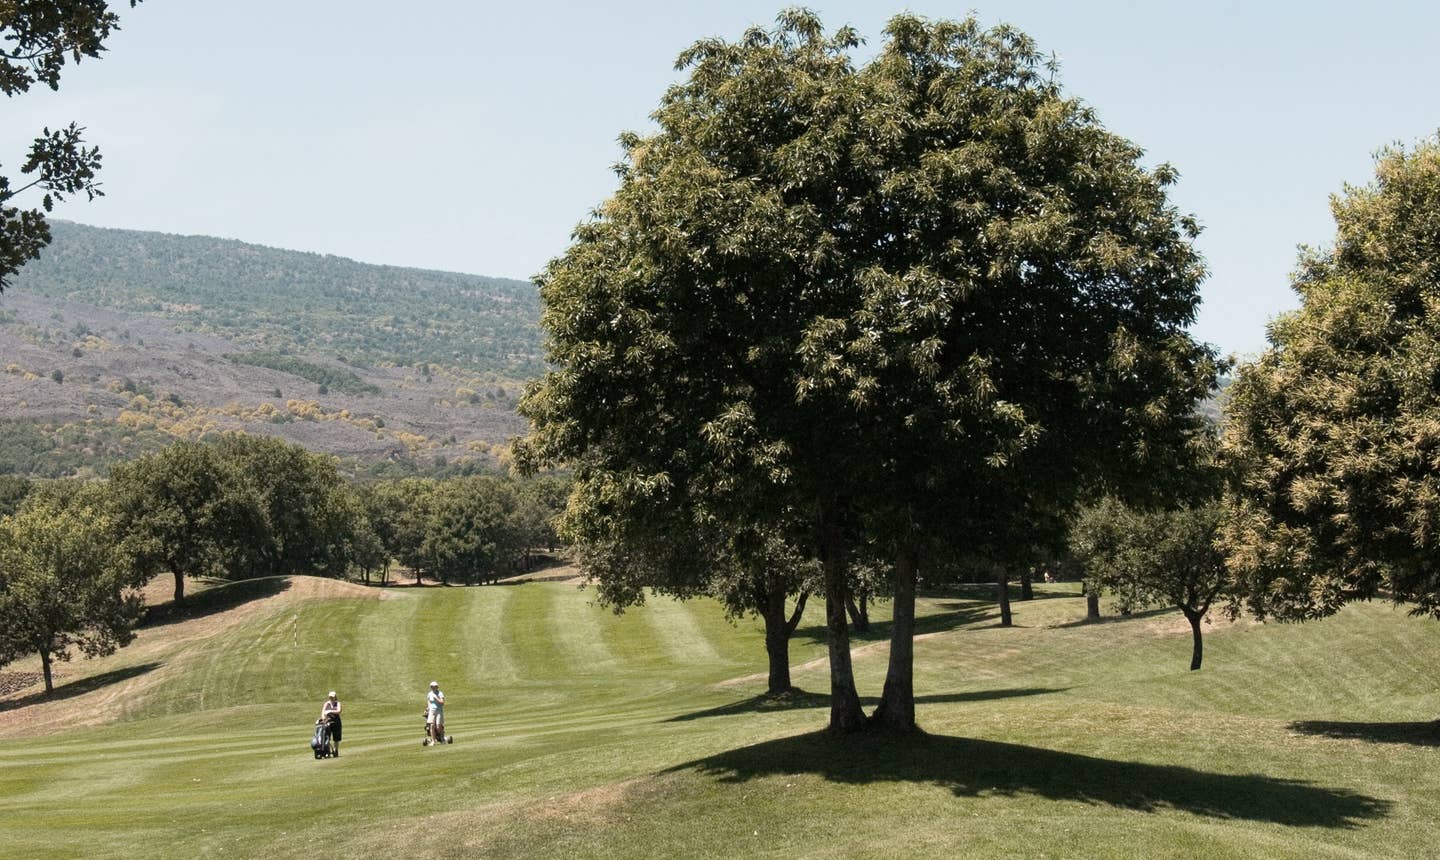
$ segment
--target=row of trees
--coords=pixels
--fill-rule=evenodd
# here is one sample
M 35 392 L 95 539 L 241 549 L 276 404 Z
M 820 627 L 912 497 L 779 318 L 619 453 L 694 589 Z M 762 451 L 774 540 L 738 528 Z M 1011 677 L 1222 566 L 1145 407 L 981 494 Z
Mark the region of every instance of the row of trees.
M 780 645 L 793 627 L 785 597 L 823 596 L 829 639 L 832 730 L 914 728 L 912 648 L 916 573 L 923 564 L 1013 571 L 1071 544 L 1096 581 L 1130 601 L 1178 605 L 1195 629 L 1194 667 L 1201 663 L 1200 620 L 1217 600 L 1245 601 L 1257 614 L 1305 618 L 1382 590 L 1440 612 L 1434 549 L 1440 529 L 1440 343 L 1440 183 L 1435 144 L 1384 155 L 1378 183 L 1335 203 L 1341 230 L 1335 249 L 1309 255 L 1296 282 L 1307 307 L 1273 326 L 1274 349 L 1237 373 L 1223 446 L 1199 415 L 1198 403 L 1213 392 L 1223 362 L 1188 335 L 1205 269 L 1192 244 L 1200 228 L 1167 201 L 1173 167 L 1142 168 L 1140 149 L 1104 129 L 1086 105 L 1061 93 L 1055 70 L 1022 32 L 896 16 L 875 59 L 857 68 L 850 55 L 860 40 L 848 27 L 828 35 L 812 13 L 790 9 L 772 29 L 696 43 L 678 62 L 689 75 L 663 96 L 650 135 L 625 134 L 618 187 L 540 277 L 552 369 L 521 400 L 534 430 L 517 449 L 521 470 L 566 463 L 576 477 L 562 525 L 607 601 L 620 608 L 642 600 L 647 586 L 682 596 L 706 592 L 766 619 L 767 641 Z M 895 601 L 889 669 L 878 710 L 863 714 L 850 665 L 848 607 L 878 569 Z M 771 690 L 788 684 L 772 656 Z
M 210 442 L 177 442 L 158 452 L 114 467 L 108 480 L 30 482 L 12 478 L 0 480 L 0 666 L 24 654 L 39 654 L 49 691 L 53 659 L 68 659 L 74 647 L 93 656 L 128 643 L 141 608 L 136 589 L 158 574 L 173 575 L 175 603 L 184 603 L 186 579 L 199 576 L 235 579 L 288 574 L 379 576 L 384 584 L 393 560 L 445 582 L 485 582 L 526 567 L 532 548 L 556 541 L 551 524 L 565 496 L 565 483 L 552 477 L 522 481 L 496 476 L 351 484 L 340 478 L 333 459 L 272 438 L 235 434 Z

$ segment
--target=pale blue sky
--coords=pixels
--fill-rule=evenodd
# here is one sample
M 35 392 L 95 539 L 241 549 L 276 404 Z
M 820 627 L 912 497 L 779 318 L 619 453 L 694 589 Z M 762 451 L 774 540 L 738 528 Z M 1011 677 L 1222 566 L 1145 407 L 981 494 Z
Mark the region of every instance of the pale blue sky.
M 566 248 L 572 227 L 613 190 L 618 133 L 644 129 L 683 47 L 703 36 L 737 37 L 752 23 L 769 24 L 784 2 L 699 3 L 617 0 L 602 3 L 333 0 L 148 0 L 133 11 L 119 2 L 124 23 L 106 58 L 71 69 L 58 94 L 36 91 L 9 101 L 0 135 L 0 161 L 13 166 L 29 133 L 78 119 L 105 153 L 105 199 L 64 205 L 56 215 L 88 224 L 219 236 L 376 262 L 526 278 Z M 830 29 L 849 22 L 876 46 L 885 20 L 900 10 L 953 19 L 974 10 L 986 25 L 1008 20 L 1060 57 L 1065 89 L 1092 104 L 1108 127 L 1145 147 L 1149 164 L 1168 160 L 1182 171 L 1173 199 L 1207 226 L 1199 244 L 1212 269 L 1196 334 L 1227 352 L 1261 350 L 1266 320 L 1296 304 L 1287 279 L 1298 243 L 1325 243 L 1333 233 L 1326 199 L 1344 183 L 1368 181 L 1373 150 L 1390 141 L 1411 142 L 1440 128 L 1440 5 L 1432 2 L 1189 3 L 1035 0 L 966 4 L 933 2 L 894 4 L 812 2 Z

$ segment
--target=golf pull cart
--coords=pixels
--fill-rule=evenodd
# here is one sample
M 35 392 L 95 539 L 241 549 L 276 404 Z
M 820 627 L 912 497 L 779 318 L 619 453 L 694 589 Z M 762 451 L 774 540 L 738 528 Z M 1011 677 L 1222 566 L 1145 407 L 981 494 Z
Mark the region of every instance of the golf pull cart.
M 439 737 L 432 737 L 431 728 L 428 711 L 424 713 L 426 720 L 423 730 L 424 732 L 424 737 L 422 741 L 422 746 L 438 745 L 442 743 L 447 744 L 453 743 L 453 736 L 447 734 L 443 734 Z M 444 729 L 443 723 L 440 724 L 442 733 Z
M 310 744 L 316 760 L 336 756 L 335 744 L 331 732 L 331 725 L 330 721 L 322 718 L 317 720 L 314 734 Z

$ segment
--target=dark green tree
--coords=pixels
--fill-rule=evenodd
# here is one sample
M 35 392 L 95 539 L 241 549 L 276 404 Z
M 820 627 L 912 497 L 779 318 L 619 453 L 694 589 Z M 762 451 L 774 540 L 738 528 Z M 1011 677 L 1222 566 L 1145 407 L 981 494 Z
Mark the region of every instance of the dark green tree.
M 84 146 L 83 129 L 73 122 L 66 127 L 52 131 L 47 127 L 32 143 L 21 166 L 19 181 L 0 174 L 0 293 L 9 284 L 12 276 L 27 262 L 37 258 L 52 238 L 45 215 L 67 196 L 84 192 L 89 199 L 102 195 L 95 177 L 102 161 L 98 148 Z M 7 98 L 22 94 L 38 83 L 57 91 L 66 62 L 78 63 L 85 57 L 98 59 L 105 49 L 104 42 L 117 27 L 119 19 L 105 0 L 14 0 L 0 4 L 0 90 Z M 40 208 L 22 209 L 12 203 L 19 195 L 32 190 L 40 193 Z M 132 8 L 140 1 L 129 0 Z
M 237 433 L 227 435 L 216 443 L 217 455 L 243 476 L 246 485 L 257 501 L 265 523 L 265 538 L 255 543 L 250 576 L 305 574 L 343 576 L 352 562 L 353 531 L 357 522 L 348 490 L 339 475 L 334 457 L 313 454 L 301 447 L 276 438 Z
M 878 535 L 891 545 L 896 620 L 881 723 L 901 730 L 914 727 L 911 653 L 916 569 L 931 540 L 965 541 L 998 510 L 1010 522 L 1031 507 L 1057 508 L 1103 479 L 1122 482 L 1185 441 L 1193 403 L 1213 383 L 1214 361 L 1183 330 L 1194 316 L 1203 268 L 1190 243 L 1199 228 L 1167 203 L 1173 168 L 1142 169 L 1139 149 L 1102 128 L 1089 108 L 1064 96 L 1031 40 L 1012 29 L 896 17 L 878 58 L 858 71 L 850 59 L 859 37 L 847 27 L 828 37 L 813 14 L 791 9 L 773 30 L 752 29 L 738 43 L 704 40 L 680 56 L 688 77 L 664 95 L 650 136 L 625 135 L 620 187 L 540 278 L 553 369 L 522 400 L 535 432 L 518 450 L 521 464 L 570 463 L 578 490 L 566 516 L 603 522 L 692 501 L 724 524 L 763 523 L 819 561 L 829 637 L 832 729 L 848 733 L 866 725 L 851 669 L 846 601 L 854 594 L 851 560 Z
M 439 481 L 431 498 L 421 552 L 431 573 L 443 583 L 454 581 L 469 583 L 496 579 L 517 565 L 524 537 L 514 529 L 513 514 L 516 502 L 512 487 L 504 480 L 487 475 Z
M 1086 569 L 1090 588 L 1107 589 L 1119 595 L 1123 612 L 1156 604 L 1178 608 L 1191 626 L 1193 647 L 1190 670 L 1201 669 L 1203 653 L 1202 623 L 1215 601 L 1228 595 L 1230 582 L 1224 555 L 1216 543 L 1223 510 L 1216 502 L 1166 510 L 1147 511 L 1130 508 L 1109 497 L 1083 511 L 1076 521 L 1071 538 L 1072 551 Z
M 150 576 L 168 571 L 174 578 L 174 602 L 184 603 L 185 578 L 205 575 L 230 578 L 248 573 L 257 562 L 256 549 L 268 539 L 268 522 L 260 501 L 236 464 L 223 458 L 212 444 L 181 440 L 155 453 L 111 468 L 107 496 L 117 530 L 125 549 Z
M 33 487 L 33 482 L 26 478 L 13 475 L 0 475 L 0 517 L 14 513 L 31 491 Z
M 810 594 L 819 584 L 819 572 L 813 559 L 785 541 L 783 529 L 766 529 L 761 524 L 719 519 L 709 511 L 664 503 L 643 513 L 634 510 L 616 516 L 616 499 L 587 498 L 586 494 L 603 486 L 598 483 L 580 484 L 572 502 L 576 510 L 607 511 L 607 516 L 568 517 L 565 538 L 572 545 L 584 570 L 596 584 L 600 602 L 619 611 L 644 603 L 648 591 L 684 600 L 703 596 L 718 599 L 731 620 L 751 615 L 762 619 L 768 664 L 768 694 L 783 695 L 793 692 L 788 645 L 802 617 Z
M 16 513 L 0 519 L 0 667 L 27 653 L 40 656 L 46 692 L 53 692 L 53 663 L 70 659 L 75 648 L 88 656 L 106 655 L 129 643 L 144 606 L 137 592 L 130 588 L 138 577 L 131 558 L 116 549 L 116 535 L 97 492 L 83 492 L 66 505 L 37 494 Z
M 1223 533 L 1230 564 L 1250 609 L 1260 616 L 1299 620 L 1330 615 L 1348 601 L 1385 594 L 1396 601 L 1414 602 L 1414 613 L 1440 617 L 1440 329 L 1440 139 L 1430 138 L 1409 149 L 1394 146 L 1378 153 L 1375 181 L 1331 198 L 1337 233 L 1330 249 L 1304 251 L 1293 284 L 1302 306 L 1271 323 L 1269 348 L 1256 362 L 1241 367 L 1228 393 L 1226 449 L 1238 468 L 1229 497 L 1231 513 Z

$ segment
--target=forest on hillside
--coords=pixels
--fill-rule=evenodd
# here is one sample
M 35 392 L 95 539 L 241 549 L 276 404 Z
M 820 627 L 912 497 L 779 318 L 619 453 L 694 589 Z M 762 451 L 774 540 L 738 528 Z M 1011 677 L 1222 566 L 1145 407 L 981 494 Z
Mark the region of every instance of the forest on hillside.
M 273 249 L 213 238 L 103 229 L 57 221 L 54 241 L 0 297 L 0 428 L 0 474 L 55 477 L 103 474 L 109 464 L 158 450 L 171 441 L 236 430 L 276 437 L 339 457 L 347 474 L 359 475 L 447 475 L 495 468 L 497 452 L 525 426 L 513 409 L 524 383 L 541 368 L 538 296 L 530 283 L 483 277 L 369 265 L 331 256 Z
M 335 256 L 270 248 L 217 238 L 97 228 L 55 220 L 53 243 L 15 277 L 14 291 L 173 320 L 190 331 L 221 336 L 261 352 L 324 352 L 358 364 L 411 364 L 423 360 L 513 379 L 532 378 L 542 370 L 538 293 L 529 282 L 363 263 Z

